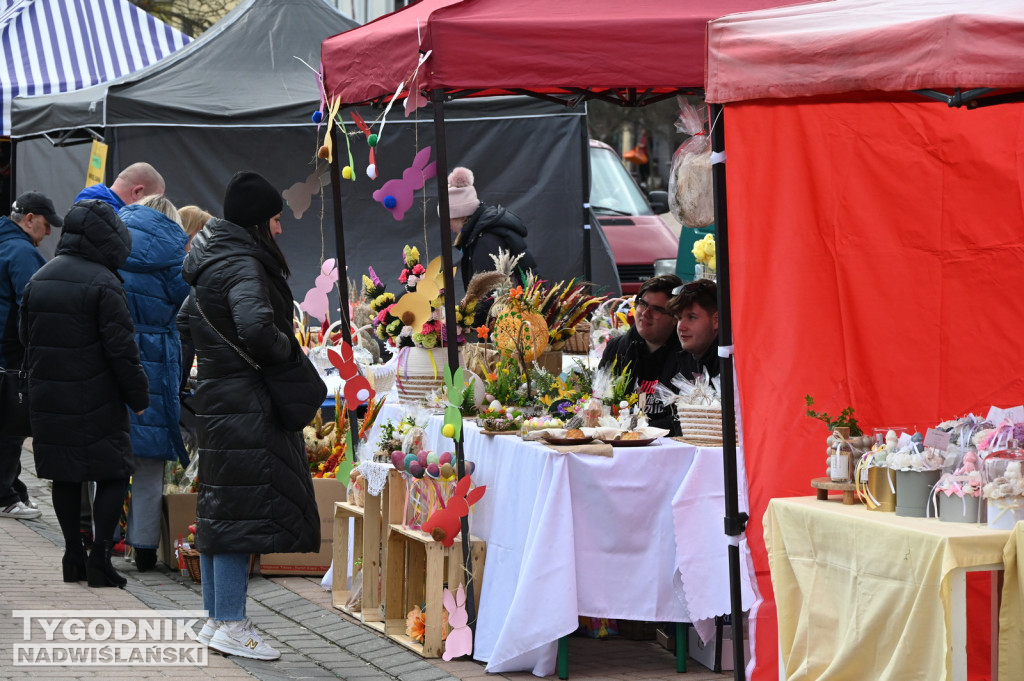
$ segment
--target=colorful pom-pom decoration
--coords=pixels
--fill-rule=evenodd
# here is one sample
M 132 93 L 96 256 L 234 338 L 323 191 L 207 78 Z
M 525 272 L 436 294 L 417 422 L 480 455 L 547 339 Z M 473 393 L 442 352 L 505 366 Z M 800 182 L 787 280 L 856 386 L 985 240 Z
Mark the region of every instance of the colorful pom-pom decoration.
M 351 166 L 345 166 L 342 170 L 342 177 L 345 179 L 350 180 L 354 179 L 354 172 Z
M 369 147 L 375 147 L 378 142 L 378 134 L 373 133 L 368 136 L 367 140 Z
M 322 159 L 326 159 L 332 154 L 330 149 L 327 145 L 323 145 L 318 149 L 317 156 Z
M 377 175 L 375 164 L 371 164 L 367 166 L 366 173 L 368 177 L 372 180 L 376 179 Z
M 388 195 L 383 199 L 383 205 L 389 210 L 394 209 L 397 204 L 397 200 L 394 196 Z
M 312 114 L 312 121 L 317 124 L 320 124 L 323 118 L 323 112 L 318 110 Z

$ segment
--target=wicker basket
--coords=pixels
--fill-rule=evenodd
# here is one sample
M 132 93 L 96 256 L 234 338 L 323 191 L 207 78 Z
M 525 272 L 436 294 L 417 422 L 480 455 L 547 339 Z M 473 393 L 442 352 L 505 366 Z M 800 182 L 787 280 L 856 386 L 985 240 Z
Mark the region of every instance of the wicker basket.
M 584 320 L 576 326 L 574 334 L 566 340 L 562 351 L 567 354 L 589 354 L 591 347 L 591 326 L 589 321 Z
M 180 554 L 183 558 L 189 575 L 195 584 L 201 584 L 200 553 L 194 549 L 179 549 Z M 259 563 L 258 558 L 258 554 L 251 554 L 249 575 L 252 576 L 256 573 Z

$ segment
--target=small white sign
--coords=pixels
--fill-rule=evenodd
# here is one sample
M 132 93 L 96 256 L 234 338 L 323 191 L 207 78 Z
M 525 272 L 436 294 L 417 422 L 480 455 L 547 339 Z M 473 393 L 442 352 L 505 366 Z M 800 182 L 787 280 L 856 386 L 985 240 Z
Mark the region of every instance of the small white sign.
M 932 428 L 929 428 L 924 439 L 924 445 L 944 452 L 948 448 L 952 433 Z

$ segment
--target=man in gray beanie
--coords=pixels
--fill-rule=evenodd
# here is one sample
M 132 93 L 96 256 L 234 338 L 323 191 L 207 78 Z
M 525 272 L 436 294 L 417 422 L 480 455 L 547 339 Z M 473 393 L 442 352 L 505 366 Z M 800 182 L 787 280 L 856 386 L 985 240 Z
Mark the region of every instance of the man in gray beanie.
M 490 206 L 480 201 L 476 194 L 473 172 L 464 167 L 457 167 L 448 175 L 448 188 L 451 230 L 457 234 L 454 244 L 462 253 L 460 266 L 464 287 L 468 287 L 471 278 L 477 271 L 488 271 L 494 269 L 490 255 L 497 256 L 499 248 L 509 251 L 511 255 L 523 255 L 518 264 L 519 276 L 530 270 L 537 272 L 536 261 L 526 246 L 527 229 L 520 218 L 500 205 Z

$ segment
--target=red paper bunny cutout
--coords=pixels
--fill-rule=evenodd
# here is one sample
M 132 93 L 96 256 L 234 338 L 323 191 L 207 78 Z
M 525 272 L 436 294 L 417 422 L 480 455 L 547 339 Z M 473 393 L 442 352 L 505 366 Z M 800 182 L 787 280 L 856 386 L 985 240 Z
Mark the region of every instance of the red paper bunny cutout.
M 468 515 L 470 506 L 476 503 L 484 494 L 487 486 L 482 486 L 470 491 L 471 481 L 469 475 L 465 475 L 458 481 L 453 494 L 445 507 L 434 512 L 421 527 L 423 531 L 429 533 L 435 541 L 441 542 L 443 546 L 448 547 L 452 546 L 461 528 L 460 518 Z
M 332 364 L 338 369 L 340 377 L 345 380 L 344 393 L 345 402 L 349 409 L 354 409 L 358 404 L 366 403 L 373 399 L 375 393 L 367 378 L 361 375 L 354 360 L 352 347 L 346 341 L 342 341 L 337 347 L 328 349 L 328 356 Z

